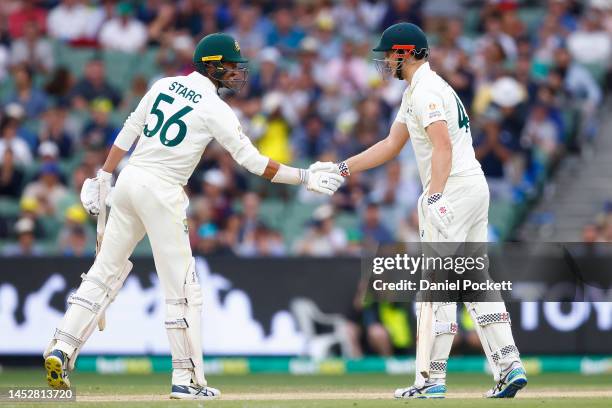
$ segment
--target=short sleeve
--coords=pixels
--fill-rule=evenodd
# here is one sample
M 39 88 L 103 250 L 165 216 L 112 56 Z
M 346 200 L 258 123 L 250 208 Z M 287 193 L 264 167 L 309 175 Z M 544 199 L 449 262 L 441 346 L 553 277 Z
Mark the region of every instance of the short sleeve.
M 445 112 L 443 99 L 436 91 L 426 90 L 420 95 L 416 95 L 415 100 L 415 111 L 418 122 L 424 128 L 437 121 L 445 121 L 447 120 Z

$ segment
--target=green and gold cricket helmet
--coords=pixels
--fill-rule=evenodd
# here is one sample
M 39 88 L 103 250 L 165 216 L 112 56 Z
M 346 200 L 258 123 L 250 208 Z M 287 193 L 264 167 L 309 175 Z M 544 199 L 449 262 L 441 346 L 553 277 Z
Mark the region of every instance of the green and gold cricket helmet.
M 242 57 L 239 43 L 231 36 L 224 33 L 214 33 L 208 35 L 201 39 L 194 50 L 193 61 L 196 70 L 202 74 L 216 81 L 219 88 L 225 87 L 238 92 L 245 85 L 247 78 L 248 70 L 246 66 L 248 60 Z M 227 63 L 232 63 L 229 67 Z

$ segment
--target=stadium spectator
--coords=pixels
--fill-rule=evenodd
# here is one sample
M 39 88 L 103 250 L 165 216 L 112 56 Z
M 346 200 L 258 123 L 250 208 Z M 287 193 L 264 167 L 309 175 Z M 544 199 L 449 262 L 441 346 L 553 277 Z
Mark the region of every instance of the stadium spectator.
M 300 42 L 305 35 L 301 28 L 295 25 L 293 19 L 293 13 L 291 8 L 284 6 L 279 6 L 277 10 L 274 13 L 273 26 L 267 37 L 267 45 L 275 47 L 285 56 L 292 56 L 298 48 Z
M 47 109 L 48 99 L 44 92 L 33 85 L 33 71 L 25 65 L 18 65 L 13 68 L 13 76 L 15 83 L 15 93 L 8 99 L 8 103 L 18 103 L 23 107 L 26 117 L 34 119 Z
M 257 7 L 250 5 L 244 5 L 236 17 L 235 24 L 228 29 L 227 33 L 237 40 L 240 45 L 242 54 L 248 59 L 252 60 L 256 59 L 261 50 L 266 46 L 266 39 L 262 30 L 257 27 L 260 12 Z
M 88 148 L 97 149 L 101 149 L 111 144 L 114 140 L 119 130 L 110 122 L 109 117 L 113 108 L 110 100 L 101 98 L 93 100 L 91 104 L 91 121 L 86 124 L 83 131 L 83 135 L 81 141 L 82 145 Z
M 521 139 L 521 144 L 523 148 L 527 148 L 536 147 L 546 160 L 554 159 L 559 153 L 559 145 L 560 135 L 557 127 L 553 121 L 549 116 L 548 108 L 546 105 L 538 104 L 532 108 L 529 117 L 522 134 Z
M 348 244 L 346 233 L 340 228 L 335 226 L 334 217 L 334 208 L 330 205 L 323 205 L 314 210 L 312 218 L 311 225 L 302 237 L 299 238 L 294 246 L 294 252 L 296 255 L 319 256 L 324 256 L 328 257 L 344 253 Z
M 107 99 L 111 102 L 113 107 L 119 106 L 122 98 L 118 91 L 107 82 L 104 61 L 98 58 L 95 58 L 86 63 L 83 77 L 75 85 L 69 94 L 74 108 L 80 110 L 84 110 L 96 99 Z
M 19 218 L 26 218 L 31 220 L 34 224 L 34 237 L 41 239 L 49 237 L 41 219 L 40 214 L 41 209 L 37 199 L 30 197 L 23 197 L 19 203 L 19 207 L 20 211 Z M 51 237 L 54 239 L 57 237 Z
M 73 152 L 73 141 L 76 137 L 70 133 L 66 122 L 67 114 L 66 107 L 60 104 L 55 104 L 48 109 L 42 116 L 43 121 L 42 122 L 38 137 L 39 147 L 46 143 L 50 143 L 56 146 L 60 157 L 64 159 L 70 158 Z
M 363 247 L 366 249 L 375 249 L 380 245 L 388 245 L 393 243 L 394 241 L 393 237 L 390 231 L 385 227 L 381 221 L 380 205 L 374 202 L 370 202 L 366 207 L 363 216 L 363 220 L 360 229 Z
M 23 196 L 36 199 L 41 207 L 41 214 L 55 217 L 59 202 L 68 194 L 66 187 L 62 185 L 60 179 L 61 175 L 60 170 L 56 163 L 46 163 L 41 166 L 38 179 L 27 184 L 24 190 Z
M 509 181 L 511 177 L 507 172 L 515 154 L 517 147 L 512 136 L 507 130 L 503 130 L 500 126 L 501 118 L 501 113 L 496 109 L 491 107 L 480 117 L 482 130 L 480 134 L 476 135 L 475 146 L 476 157 L 480 162 L 488 183 L 492 198 L 510 199 L 511 195 L 511 185 Z
M 91 40 L 95 35 L 99 27 L 97 23 L 99 20 L 98 9 L 87 7 L 82 0 L 61 0 L 60 4 L 56 6 L 49 12 L 47 22 L 47 28 L 50 36 L 59 40 L 74 42 L 81 40 Z
M 10 150 L 12 153 L 12 160 L 16 166 L 29 166 L 32 162 L 32 154 L 27 142 L 18 136 L 19 125 L 19 121 L 13 117 L 6 115 L 0 120 L 0 159 L 4 159 L 6 150 Z
M 64 256 L 83 256 L 94 255 L 88 250 L 93 245 L 88 245 L 88 238 L 93 241 L 93 235 L 88 237 L 85 227 L 88 217 L 86 212 L 80 204 L 74 204 L 66 209 L 64 216 L 64 224 L 58 235 L 58 240 L 60 253 Z
M 133 10 L 131 4 L 124 2 L 117 4 L 117 16 L 107 21 L 102 25 L 99 36 L 100 44 L 106 49 L 120 51 L 128 53 L 135 53 L 142 50 L 147 41 L 147 31 L 145 26 L 139 21 L 133 17 Z
M 4 247 L 2 252 L 4 256 L 39 256 L 43 255 L 43 251 L 39 244 L 36 241 L 34 234 L 34 224 L 32 220 L 27 218 L 22 218 L 15 224 L 14 228 L 17 238 L 17 242 L 9 244 Z
M 27 31 L 29 26 L 33 26 L 39 29 L 43 34 L 46 30 L 46 24 L 47 14 L 46 10 L 38 5 L 39 1 L 37 0 L 21 0 L 19 5 L 8 17 L 8 31 L 12 39 L 19 39 L 25 35 L 27 37 Z
M 70 91 L 74 84 L 74 78 L 69 70 L 65 67 L 59 65 L 51 74 L 49 79 L 45 84 L 44 89 L 46 93 L 57 101 L 67 100 Z
M 205 172 L 202 179 L 202 191 L 204 196 L 206 197 L 210 204 L 212 213 L 211 220 L 217 226 L 223 225 L 225 220 L 231 213 L 230 203 L 225 193 L 225 188 L 227 184 L 227 181 L 224 174 L 218 169 L 214 168 Z M 217 227 L 213 230 L 216 234 Z M 213 232 L 210 228 L 207 232 Z
M 325 126 L 321 118 L 316 114 L 312 114 L 304 118 L 303 126 L 297 127 L 294 131 L 291 137 L 293 141 L 295 154 L 298 157 L 304 158 L 310 161 L 315 161 L 324 153 L 330 150 L 332 136 L 330 131 Z
M 13 151 L 9 148 L 5 148 L 3 149 L 0 147 L 3 151 L 3 155 L 0 159 L 0 196 L 11 197 L 18 200 L 21 195 L 24 178 L 24 174 L 22 170 L 15 165 L 14 156 Z
M 609 65 L 610 59 L 612 55 L 612 40 L 609 33 L 604 30 L 602 26 L 602 14 L 594 11 L 589 11 L 580 19 L 580 28 L 570 34 L 567 39 L 567 47 L 572 57 L 578 63 L 604 66 Z M 584 52 L 587 48 L 590 52 Z
M 55 57 L 52 46 L 46 38 L 41 36 L 39 26 L 32 22 L 27 22 L 23 28 L 24 36 L 12 42 L 11 47 L 11 65 L 24 65 L 34 73 L 45 74 L 50 73 L 53 69 L 55 65 Z

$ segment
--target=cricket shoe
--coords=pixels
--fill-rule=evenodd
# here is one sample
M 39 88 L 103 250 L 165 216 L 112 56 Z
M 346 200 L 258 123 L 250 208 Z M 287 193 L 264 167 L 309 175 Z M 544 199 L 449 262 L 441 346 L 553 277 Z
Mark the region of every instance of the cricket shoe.
M 47 375 L 47 381 L 49 386 L 54 389 L 70 389 L 70 382 L 68 376 L 68 358 L 62 350 L 54 349 L 45 359 L 45 367 Z
M 198 386 L 191 384 L 193 385 L 172 385 L 172 388 L 170 396 L 171 399 L 200 400 L 210 400 L 219 398 L 221 394 L 219 390 L 211 387 L 202 387 Z
M 484 395 L 487 398 L 514 398 L 515 394 L 527 385 L 527 379 L 525 369 L 518 363 L 514 363 L 501 380 L 491 389 Z
M 424 386 L 420 387 L 414 385 L 410 387 L 395 389 L 394 397 L 398 399 L 408 399 L 412 398 L 425 399 L 431 399 L 435 398 L 438 399 L 445 398 L 445 396 L 447 389 L 446 385 L 443 383 L 430 382 L 426 382 Z

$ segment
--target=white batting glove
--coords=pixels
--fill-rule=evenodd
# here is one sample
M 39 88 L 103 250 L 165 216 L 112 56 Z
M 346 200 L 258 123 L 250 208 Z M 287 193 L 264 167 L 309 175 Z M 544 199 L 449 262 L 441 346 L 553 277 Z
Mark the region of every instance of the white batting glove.
M 442 196 L 442 193 L 437 193 L 430 195 L 427 199 L 428 219 L 430 222 L 439 232 L 445 239 L 448 239 L 448 227 L 454 218 L 454 213 L 450 204 L 446 198 Z
M 99 169 L 96 177 L 92 179 L 86 179 L 81 190 L 80 197 L 83 206 L 89 214 L 96 216 L 99 214 L 102 203 L 100 203 L 100 192 L 102 188 L 105 188 L 108 193 L 111 189 L 111 180 L 112 174 Z
M 309 166 L 308 170 L 311 172 L 319 172 L 321 171 L 334 173 L 340 175 L 340 171 L 337 164 L 332 162 L 325 162 L 317 161 Z
M 314 172 L 306 169 L 303 184 L 305 184 L 308 190 L 332 196 L 344 182 L 344 178 L 338 174 L 326 171 L 320 171 Z

